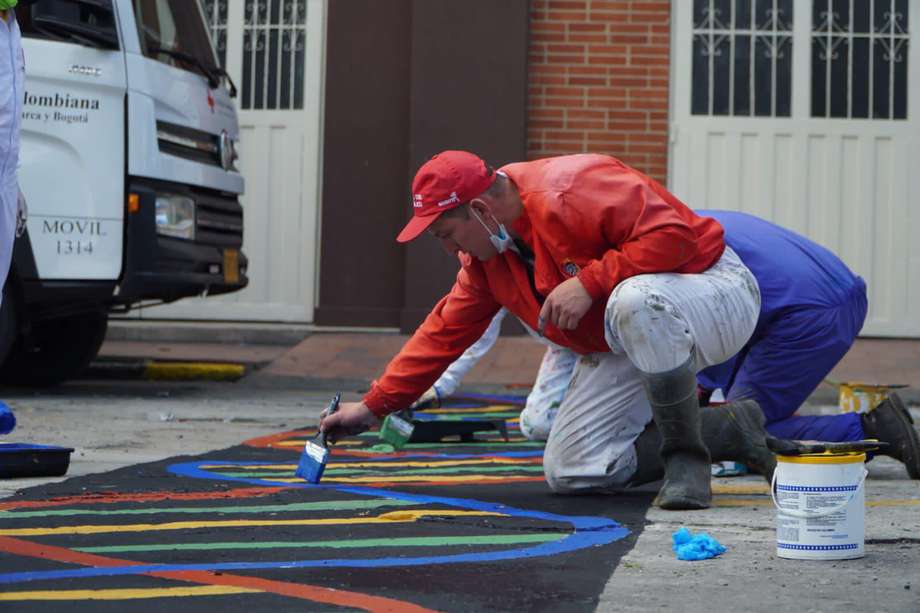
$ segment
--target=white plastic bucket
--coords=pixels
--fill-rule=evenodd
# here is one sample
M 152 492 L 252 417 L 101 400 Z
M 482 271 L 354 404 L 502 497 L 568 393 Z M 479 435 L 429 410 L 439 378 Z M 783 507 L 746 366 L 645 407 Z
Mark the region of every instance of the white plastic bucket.
M 771 489 L 776 510 L 777 556 L 781 558 L 815 560 L 836 560 L 858 558 L 864 556 L 865 480 L 867 473 L 864 466 L 866 458 L 865 453 L 826 453 L 798 456 L 778 456 Z

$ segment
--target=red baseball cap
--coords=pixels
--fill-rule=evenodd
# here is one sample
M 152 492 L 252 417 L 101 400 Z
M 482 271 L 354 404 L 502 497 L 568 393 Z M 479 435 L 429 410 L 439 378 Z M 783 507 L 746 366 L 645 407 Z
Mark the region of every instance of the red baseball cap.
M 407 242 L 416 238 L 444 212 L 457 207 L 468 202 L 488 189 L 495 182 L 496 174 L 480 157 L 465 151 L 449 151 L 439 153 L 421 167 L 416 174 L 412 186 L 412 195 L 413 217 L 397 237 L 397 242 Z

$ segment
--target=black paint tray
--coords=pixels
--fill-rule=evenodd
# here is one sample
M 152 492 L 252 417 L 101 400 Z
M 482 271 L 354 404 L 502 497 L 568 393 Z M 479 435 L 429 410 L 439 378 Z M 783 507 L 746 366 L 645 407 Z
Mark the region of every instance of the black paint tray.
M 19 443 L 6 443 L 0 442 L 0 478 L 41 477 L 61 476 L 67 473 L 70 460 L 70 455 L 74 450 L 70 448 Z

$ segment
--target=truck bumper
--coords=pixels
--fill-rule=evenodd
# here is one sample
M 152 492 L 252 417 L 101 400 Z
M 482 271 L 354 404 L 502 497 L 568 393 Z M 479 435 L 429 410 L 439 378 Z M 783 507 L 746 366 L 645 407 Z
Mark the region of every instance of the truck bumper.
M 182 298 L 204 294 L 214 295 L 240 290 L 248 285 L 247 269 L 248 261 L 242 250 L 242 208 L 235 196 L 145 180 L 132 180 L 129 192 L 139 196 L 139 208 L 137 212 L 127 214 L 125 226 L 125 258 L 122 277 L 114 302 L 129 305 L 144 300 L 160 300 L 168 302 Z M 155 214 L 157 193 L 165 193 L 187 195 L 196 201 L 196 240 L 186 240 L 160 235 L 157 231 Z

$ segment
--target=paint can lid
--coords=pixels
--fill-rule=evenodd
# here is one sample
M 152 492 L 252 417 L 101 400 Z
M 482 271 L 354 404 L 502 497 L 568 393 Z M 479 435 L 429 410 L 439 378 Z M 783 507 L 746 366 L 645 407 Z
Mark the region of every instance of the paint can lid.
M 845 452 L 828 450 L 822 453 L 807 454 L 792 456 L 777 455 L 777 462 L 796 464 L 840 464 L 863 463 L 867 460 L 865 452 L 857 451 Z

